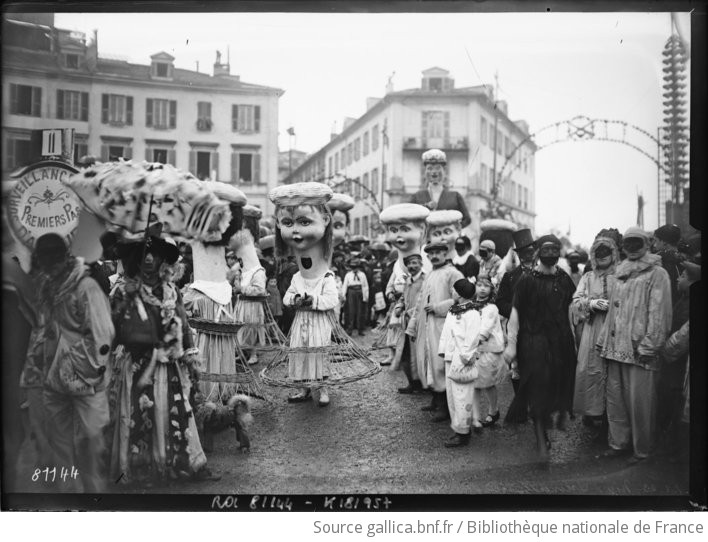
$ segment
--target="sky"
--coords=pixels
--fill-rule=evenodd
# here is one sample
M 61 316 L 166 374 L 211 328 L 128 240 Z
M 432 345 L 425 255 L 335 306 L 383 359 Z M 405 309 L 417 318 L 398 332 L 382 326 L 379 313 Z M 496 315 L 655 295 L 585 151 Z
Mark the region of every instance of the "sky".
M 279 148 L 287 151 L 290 142 L 286 130 L 292 126 L 296 134 L 293 148 L 313 153 L 329 141 L 331 130 L 340 131 L 344 117 L 360 117 L 365 111 L 366 97 L 383 97 L 389 76 L 396 90 L 420 87 L 421 71 L 437 65 L 450 71 L 457 87 L 494 83 L 498 74 L 498 98 L 507 101 L 511 120 L 526 119 L 532 132 L 583 115 L 592 118 L 624 121 L 653 134 L 662 123 L 662 51 L 672 29 L 669 13 L 398 13 L 394 14 L 222 13 L 57 13 L 56 26 L 91 33 L 98 29 L 99 54 L 147 65 L 151 54 L 164 50 L 176 57 L 175 66 L 211 73 L 217 50 L 230 53 L 231 72 L 243 81 L 284 89 L 279 105 Z M 615 142 L 561 142 L 544 148 L 536 154 L 536 234 L 544 234 L 552 228 L 571 232 L 572 242 L 587 246 L 602 227 L 616 227 L 622 231 L 636 223 L 638 193 L 645 198 L 645 230 L 657 228 L 657 168 L 653 161 L 630 147 Z M 655 156 L 656 144 L 628 129 L 626 140 Z M 688 14 L 677 14 L 678 25 L 686 38 L 690 39 Z

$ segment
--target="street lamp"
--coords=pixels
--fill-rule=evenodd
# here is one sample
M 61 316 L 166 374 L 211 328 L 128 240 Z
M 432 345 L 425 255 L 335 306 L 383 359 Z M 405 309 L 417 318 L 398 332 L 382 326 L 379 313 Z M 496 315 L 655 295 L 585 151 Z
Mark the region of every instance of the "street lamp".
M 286 130 L 289 135 L 289 176 L 292 175 L 292 145 L 293 137 L 295 136 L 295 132 L 294 127 L 290 127 Z

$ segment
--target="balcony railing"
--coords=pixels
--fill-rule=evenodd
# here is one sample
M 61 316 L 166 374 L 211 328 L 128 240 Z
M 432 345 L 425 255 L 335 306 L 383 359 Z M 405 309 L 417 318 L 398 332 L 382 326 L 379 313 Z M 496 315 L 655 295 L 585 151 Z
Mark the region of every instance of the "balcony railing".
M 437 138 L 409 137 L 403 139 L 403 150 L 425 150 L 431 148 L 438 148 L 445 151 L 458 150 L 469 150 L 469 144 L 468 139 L 465 135 L 459 137 Z

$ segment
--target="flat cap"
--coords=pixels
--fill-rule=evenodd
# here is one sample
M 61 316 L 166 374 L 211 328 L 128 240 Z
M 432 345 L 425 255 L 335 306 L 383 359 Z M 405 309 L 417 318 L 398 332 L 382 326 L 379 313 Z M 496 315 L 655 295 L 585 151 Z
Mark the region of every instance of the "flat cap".
M 331 212 L 336 211 L 346 212 L 353 208 L 355 204 L 355 200 L 349 195 L 344 193 L 334 192 L 332 197 L 327 204 Z
M 382 211 L 379 217 L 382 224 L 398 224 L 406 222 L 413 222 L 424 221 L 430 214 L 430 210 L 424 206 L 412 203 L 402 203 L 389 206 Z
M 422 159 L 424 164 L 436 164 L 434 163 L 442 164 L 446 164 L 447 162 L 445 153 L 441 150 L 437 149 L 432 149 L 425 151 L 422 155 Z
M 463 217 L 461 212 L 456 210 L 434 210 L 429 215 L 425 221 L 431 226 L 440 226 L 452 224 L 461 223 Z
M 332 198 L 333 192 L 331 188 L 323 183 L 315 182 L 302 182 L 297 183 L 281 185 L 272 189 L 269 194 L 269 199 L 277 206 L 319 205 L 325 204 Z

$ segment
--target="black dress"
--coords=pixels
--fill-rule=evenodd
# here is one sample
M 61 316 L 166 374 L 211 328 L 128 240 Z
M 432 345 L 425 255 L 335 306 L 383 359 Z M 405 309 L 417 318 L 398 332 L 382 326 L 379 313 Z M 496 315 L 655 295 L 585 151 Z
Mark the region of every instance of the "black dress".
M 553 275 L 547 275 L 534 270 L 521 276 L 515 291 L 513 305 L 517 309 L 519 317 L 519 328 L 517 344 L 517 355 L 520 377 L 519 389 L 506 415 L 506 422 L 517 422 L 526 420 L 527 410 L 534 419 L 546 419 L 553 412 L 570 412 L 572 407 L 575 373 L 577 360 L 568 311 L 575 289 L 572 279 L 560 268 Z

